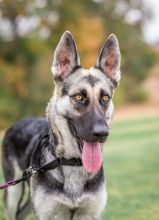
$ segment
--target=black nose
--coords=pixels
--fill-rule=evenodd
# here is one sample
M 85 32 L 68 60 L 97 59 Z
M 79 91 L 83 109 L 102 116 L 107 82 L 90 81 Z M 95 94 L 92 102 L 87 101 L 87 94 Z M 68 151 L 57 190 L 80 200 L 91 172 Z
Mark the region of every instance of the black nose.
M 106 138 L 109 134 L 108 128 L 106 124 L 98 124 L 94 126 L 93 129 L 93 137 L 98 140 L 101 140 L 106 139 Z

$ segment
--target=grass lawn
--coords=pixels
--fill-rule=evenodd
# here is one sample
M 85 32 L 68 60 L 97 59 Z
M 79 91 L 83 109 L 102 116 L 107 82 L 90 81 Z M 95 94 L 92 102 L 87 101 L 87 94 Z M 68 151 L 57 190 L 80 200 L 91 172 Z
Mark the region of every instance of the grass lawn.
M 108 204 L 104 214 L 102 220 L 151 220 L 159 220 L 159 146 L 159 117 L 154 118 L 133 120 L 134 121 L 123 121 L 114 123 L 111 129 L 111 134 L 109 140 L 105 146 L 104 155 L 104 163 L 107 182 L 108 200 Z M 2 201 L 2 191 L 0 191 L 0 220 L 4 220 Z M 2 182 L 2 176 L 0 179 Z

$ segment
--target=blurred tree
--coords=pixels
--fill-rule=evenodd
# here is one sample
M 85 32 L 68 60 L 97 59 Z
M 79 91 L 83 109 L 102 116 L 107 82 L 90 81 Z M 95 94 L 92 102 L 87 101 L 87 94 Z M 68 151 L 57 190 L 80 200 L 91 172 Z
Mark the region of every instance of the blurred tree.
M 156 56 L 149 46 L 144 43 L 142 33 L 142 27 L 144 20 L 152 16 L 151 11 L 147 8 L 142 0 L 90 0 L 87 3 L 87 7 L 91 6 L 89 12 L 92 16 L 97 15 L 102 19 L 104 32 L 108 35 L 111 33 L 115 33 L 117 36 L 119 41 L 122 57 L 122 72 L 123 76 L 117 97 L 115 97 L 115 101 L 119 104 L 126 102 L 138 100 L 137 93 L 141 98 L 141 94 L 135 91 L 140 91 L 138 88 L 140 84 L 147 76 L 149 70 L 156 61 Z M 140 92 L 143 93 L 143 90 Z M 119 101 L 117 100 L 119 97 Z
M 36 96 L 39 91 L 34 82 L 38 81 L 41 77 L 34 73 L 34 68 L 37 62 L 43 54 L 47 54 L 48 46 L 44 39 L 49 36 L 49 24 L 50 20 L 49 13 L 49 8 L 50 4 L 54 5 L 53 1 L 45 1 L 3 0 L 0 3 L 0 11 L 1 15 L 0 26 L 0 43 L 1 47 L 0 54 L 0 108 L 1 123 L 0 126 L 3 127 L 13 121 L 14 121 L 23 116 L 34 115 L 39 115 L 44 112 L 44 100 L 46 103 L 46 97 Z M 48 83 L 41 81 L 40 89 L 44 88 L 48 91 L 47 87 Z M 44 7 L 44 14 L 41 13 Z M 9 108 L 11 104 L 13 108 Z M 48 35 L 46 37 L 45 31 Z M 47 16 L 43 15 L 47 13 Z M 35 74 L 37 77 L 35 80 Z M 42 88 L 42 82 L 44 83 Z M 38 107 L 42 105 L 43 107 Z
M 149 47 L 143 42 L 141 33 L 142 21 L 146 16 L 150 16 L 149 10 L 145 9 L 141 0 L 76 0 L 72 1 L 68 0 L 0 0 L 0 101 L 0 128 L 4 127 L 14 121 L 24 116 L 35 115 L 40 115 L 44 114 L 44 110 L 46 103 L 51 95 L 53 84 L 49 74 L 53 54 L 53 50 L 63 31 L 67 29 L 73 32 L 77 41 L 81 55 L 82 63 L 87 67 L 94 64 L 96 56 L 99 52 L 98 49 L 104 36 L 114 32 L 117 36 L 119 40 L 122 54 L 122 70 L 125 74 L 123 78 L 122 83 L 118 91 L 118 99 L 116 100 L 119 104 L 131 100 L 135 99 L 138 89 L 139 84 L 146 76 L 149 69 L 155 61 L 155 57 Z

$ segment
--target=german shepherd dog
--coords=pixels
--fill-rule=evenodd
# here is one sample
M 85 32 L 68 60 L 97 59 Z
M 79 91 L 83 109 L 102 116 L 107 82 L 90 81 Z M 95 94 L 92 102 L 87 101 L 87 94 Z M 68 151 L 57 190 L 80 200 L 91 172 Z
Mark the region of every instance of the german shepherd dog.
M 108 37 L 101 50 L 95 65 L 89 69 L 85 69 L 81 67 L 78 52 L 74 40 L 70 32 L 66 31 L 62 36 L 54 54 L 53 64 L 51 69 L 55 84 L 54 92 L 46 110 L 46 118 L 37 118 L 25 119 L 18 122 L 7 131 L 3 141 L 2 156 L 2 161 L 4 176 L 6 181 L 21 177 L 23 171 L 29 166 L 35 146 L 40 142 L 41 146 L 36 153 L 36 164 L 40 166 L 58 157 L 63 157 L 67 159 L 78 158 L 82 161 L 82 166 L 60 166 L 56 169 L 33 174 L 29 181 L 9 188 L 5 191 L 4 202 L 5 200 L 6 215 L 8 220 L 24 220 L 28 214 L 29 206 L 32 208 L 37 220 L 97 220 L 101 219 L 101 214 L 106 204 L 107 197 L 102 162 L 102 157 L 103 145 L 108 136 L 114 108 L 112 100 L 114 89 L 118 85 L 120 78 L 120 52 L 116 36 L 112 34 Z M 47 133 L 49 138 L 41 137 Z M 25 196 L 22 196 L 25 190 Z

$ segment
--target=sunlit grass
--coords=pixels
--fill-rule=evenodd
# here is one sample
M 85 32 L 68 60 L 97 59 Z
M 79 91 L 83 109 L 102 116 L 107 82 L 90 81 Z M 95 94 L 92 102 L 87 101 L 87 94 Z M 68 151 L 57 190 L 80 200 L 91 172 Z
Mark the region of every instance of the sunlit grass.
M 138 120 L 117 122 L 113 124 L 109 140 L 105 146 L 104 155 L 104 163 L 107 182 L 108 200 L 108 204 L 104 214 L 102 220 L 150 220 L 159 220 L 159 174 L 158 170 L 159 166 L 159 117 L 154 118 L 142 119 Z M 2 202 L 0 202 L 0 220 L 4 220 L 4 212 Z M 2 190 L 0 193 L 0 201 L 2 201 Z M 2 138 L 2 134 L 0 134 L 0 138 Z M 2 176 L 0 179 L 2 182 Z

